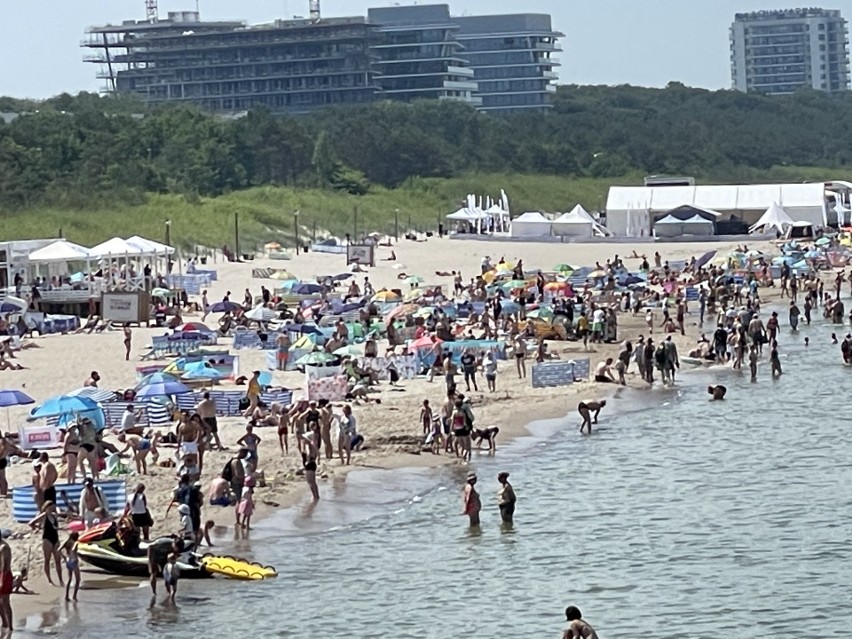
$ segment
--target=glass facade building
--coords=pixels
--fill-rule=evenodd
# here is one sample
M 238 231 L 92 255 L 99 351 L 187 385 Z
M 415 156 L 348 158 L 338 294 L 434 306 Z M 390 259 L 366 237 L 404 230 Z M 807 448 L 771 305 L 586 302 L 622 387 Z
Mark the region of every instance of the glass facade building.
M 788 94 L 804 87 L 832 93 L 846 91 L 850 89 L 848 37 L 847 23 L 839 11 L 814 8 L 737 14 L 730 32 L 733 88 L 741 91 L 771 94 Z
M 367 17 L 280 20 L 252 27 L 240 22 L 202 22 L 197 12 L 169 13 L 167 20 L 135 21 L 89 29 L 81 45 L 89 50 L 83 60 L 100 65 L 98 76 L 106 81 L 106 91 L 135 93 L 149 103 L 188 102 L 216 112 L 231 114 L 262 106 L 276 112 L 302 113 L 326 106 L 365 103 L 383 99 L 405 101 L 424 99 L 457 100 L 488 111 L 548 110 L 555 87 L 559 33 L 552 31 L 549 15 L 532 14 L 451 18 L 449 5 L 417 5 L 370 9 Z
M 457 17 L 452 20 L 459 26 L 458 40 L 464 47 L 463 56 L 474 71 L 483 110 L 509 112 L 550 109 L 552 93 L 556 90 L 557 69 L 560 64 L 555 54 L 561 51 L 557 40 L 564 35 L 552 29 L 550 16 L 541 14 L 506 15 Z
M 385 98 L 406 101 L 421 99 L 458 100 L 477 106 L 483 101 L 474 95 L 478 87 L 474 79 L 474 71 L 467 66 L 457 34 L 459 27 L 451 21 L 448 5 L 424 5 L 418 6 L 372 9 L 368 10 L 368 21 L 375 26 L 381 38 L 371 47 L 377 58 L 378 80 Z

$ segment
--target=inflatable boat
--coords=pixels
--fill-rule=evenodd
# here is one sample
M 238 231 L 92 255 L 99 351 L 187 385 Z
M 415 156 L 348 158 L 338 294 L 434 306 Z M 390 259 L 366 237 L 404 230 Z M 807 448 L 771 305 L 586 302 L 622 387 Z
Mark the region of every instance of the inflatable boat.
M 202 567 L 210 573 L 224 576 L 232 579 L 249 580 L 259 580 L 277 577 L 277 571 L 272 567 L 229 556 L 216 556 L 208 553 L 201 557 L 200 562 Z

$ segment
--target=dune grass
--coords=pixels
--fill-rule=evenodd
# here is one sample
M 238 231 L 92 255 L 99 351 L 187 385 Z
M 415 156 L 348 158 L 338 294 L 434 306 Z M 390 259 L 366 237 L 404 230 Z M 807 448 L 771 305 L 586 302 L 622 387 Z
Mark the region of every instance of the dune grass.
M 366 232 L 394 234 L 397 217 L 400 231 L 434 231 L 447 214 L 459 209 L 468 193 L 498 198 L 502 187 L 508 195 L 513 215 L 532 210 L 564 213 L 580 203 L 589 210 L 600 210 L 604 206 L 608 187 L 617 184 L 642 184 L 642 175 L 633 174 L 620 178 L 566 178 L 555 176 L 508 174 L 470 174 L 452 179 L 412 179 L 393 191 L 374 186 L 367 195 L 358 196 L 332 191 L 264 186 L 191 202 L 179 195 L 148 195 L 140 205 L 117 204 L 113 207 L 98 206 L 88 210 L 71 210 L 47 207 L 0 213 L 0 240 L 63 237 L 89 247 L 114 236 L 128 237 L 137 234 L 161 242 L 166 238 L 166 221 L 171 219 L 171 242 L 185 248 L 199 246 L 216 247 L 235 244 L 235 218 L 239 219 L 239 243 L 243 253 L 272 240 L 287 246 L 294 246 L 294 212 L 299 211 L 298 230 L 301 241 Z M 742 177 L 742 181 L 800 181 L 842 177 L 841 172 L 817 168 L 780 167 Z

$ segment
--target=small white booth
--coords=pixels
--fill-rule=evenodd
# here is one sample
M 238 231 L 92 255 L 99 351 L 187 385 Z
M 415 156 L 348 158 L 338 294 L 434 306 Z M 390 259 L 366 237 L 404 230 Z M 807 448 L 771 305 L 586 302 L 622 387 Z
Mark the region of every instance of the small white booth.
M 517 237 L 527 238 L 546 237 L 551 235 L 552 225 L 552 221 L 548 219 L 540 212 L 527 212 L 511 221 L 510 228 L 510 236 L 514 238 Z
M 552 222 L 552 230 L 554 235 L 566 237 L 593 237 L 598 225 L 588 212 L 582 206 L 578 204 L 572 211 L 561 216 Z

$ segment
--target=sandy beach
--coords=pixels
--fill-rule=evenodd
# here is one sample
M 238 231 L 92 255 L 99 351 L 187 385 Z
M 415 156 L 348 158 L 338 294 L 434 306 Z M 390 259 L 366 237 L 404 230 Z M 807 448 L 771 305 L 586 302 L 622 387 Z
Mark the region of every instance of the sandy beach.
M 652 262 L 655 249 L 667 260 L 687 259 L 713 249 L 724 255 L 737 244 L 559 244 L 476 242 L 432 238 L 422 242 L 402 240 L 393 247 L 397 261 L 385 261 L 392 249 L 378 248 L 376 267 L 356 276 L 360 284 L 366 274 L 375 288 L 406 288 L 399 274 L 423 276 L 427 285 L 441 285 L 452 290 L 452 277 L 436 276 L 436 271 L 461 270 L 466 280 L 478 273 L 483 254 L 512 261 L 523 259 L 526 271 L 551 270 L 553 264 L 592 265 L 620 255 L 630 269 L 637 269 L 640 260 L 625 256 L 645 253 Z M 125 362 L 121 331 L 35 338 L 38 347 L 18 353 L 18 360 L 26 370 L 0 372 L 0 388 L 21 389 L 39 401 L 81 387 L 93 369 L 100 373 L 102 389 L 123 389 L 136 385 L 135 369 L 153 336 L 165 333 L 163 329 L 133 328 L 132 361 Z M 420 453 L 422 432 L 418 417 L 423 400 L 427 398 L 436 410 L 444 396 L 444 381 L 419 379 L 402 382 L 397 389 L 382 383 L 379 404 L 352 406 L 367 447 L 353 456 L 353 466 L 343 467 L 338 460 L 322 461 L 320 491 L 327 480 L 365 466 L 391 468 L 460 463 L 454 456 Z M 530 379 L 519 380 L 512 361 L 499 362 L 496 394 L 487 392 L 483 378 L 479 392 L 469 394 L 479 427 L 495 425 L 500 427 L 498 446 L 523 434 L 529 422 L 557 417 L 576 411 L 577 400 L 606 397 L 617 387 L 586 382 L 558 389 L 532 389 Z M 221 262 L 207 266 L 217 270 L 219 279 L 208 289 L 211 302 L 221 299 L 229 290 L 235 300 L 241 299 L 246 288 L 258 295 L 261 284 L 273 290 L 278 282 L 251 278 L 252 268 L 285 268 L 304 280 L 347 271 L 344 256 L 310 252 L 287 261 L 259 259 L 245 263 Z M 281 455 L 275 428 L 257 429 L 261 437 L 259 469 L 264 472 L 268 485 L 256 491 L 257 518 L 298 501 L 306 485 L 295 472 L 302 465 L 291 436 L 289 455 Z M 41 576 L 41 535 L 30 531 L 25 524 L 7 524 L 20 538 L 11 540 L 14 566 L 19 570 L 29 559 L 30 585 L 39 596 L 13 596 L 13 605 L 18 616 L 42 611 L 60 596 L 60 589 L 49 586 Z M 176 480 L 174 469 L 151 467 L 147 477 L 127 476 L 130 491 L 137 481 L 145 483 L 155 526 L 151 535 L 174 533 L 178 528 L 177 513 L 165 514 Z M 644 317 L 621 314 L 619 318 L 619 341 L 648 334 Z M 220 434 L 223 444 L 233 450 L 247 423 L 241 418 L 220 419 Z M 690 308 L 685 336 L 673 335 L 682 357 L 694 345 L 700 332 L 695 308 Z M 234 509 L 206 507 L 201 517 L 215 521 L 214 544 L 222 526 L 234 527 Z M 202 481 L 205 488 L 219 472 L 231 453 L 211 452 L 206 455 Z M 549 342 L 549 350 L 564 360 L 586 355 L 581 342 Z M 10 486 L 29 485 L 32 468 L 27 459 L 6 469 Z M 303 374 L 274 372 L 274 385 L 292 389 L 297 398 L 305 387 Z M 240 370 L 244 374 L 255 369 L 265 370 L 265 355 L 260 351 L 240 350 Z M 618 344 L 592 345 L 588 353 L 593 367 L 604 358 L 617 356 Z M 14 432 L 32 407 L 9 408 L 10 430 Z M 11 523 L 11 499 L 0 501 L 0 517 Z M 97 587 L 103 581 L 84 573 L 84 587 Z M 647 388 L 634 371 L 628 377 L 629 386 Z M 772 300 L 774 291 L 763 289 L 760 298 Z M 617 400 L 602 413 L 619 410 Z M 186 321 L 199 321 L 200 316 L 184 315 Z M 749 245 L 751 249 L 770 250 L 770 246 Z M 162 448 L 163 457 L 173 454 L 174 449 Z M 59 450 L 50 453 L 58 464 Z M 208 324 L 214 326 L 216 316 L 209 316 Z M 220 338 L 220 347 L 231 342 Z M 80 594 L 84 605 L 87 593 Z

